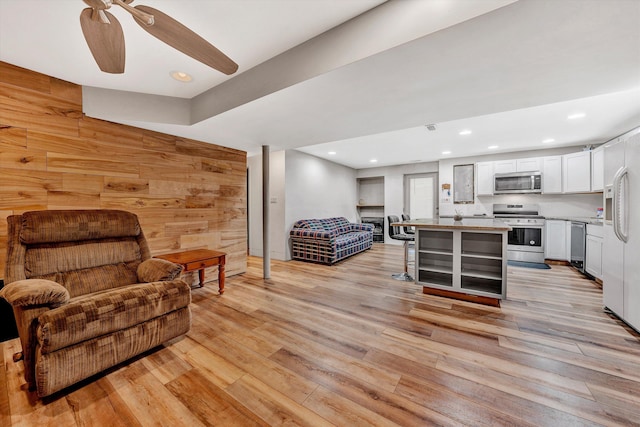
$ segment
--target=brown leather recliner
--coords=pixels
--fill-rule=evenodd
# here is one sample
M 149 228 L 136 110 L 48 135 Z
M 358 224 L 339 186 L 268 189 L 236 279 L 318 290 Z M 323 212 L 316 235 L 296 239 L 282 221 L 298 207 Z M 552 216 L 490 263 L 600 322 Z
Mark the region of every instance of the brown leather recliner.
M 191 321 L 190 303 L 191 299 L 190 287 L 179 278 L 182 266 L 150 257 L 150 251 L 136 215 L 125 211 L 109 210 L 77 210 L 73 211 L 34 211 L 8 217 L 8 245 L 4 287 L 0 293 L 13 307 L 21 343 L 25 377 L 31 391 L 36 390 L 39 397 L 49 395 L 185 333 L 190 329 Z

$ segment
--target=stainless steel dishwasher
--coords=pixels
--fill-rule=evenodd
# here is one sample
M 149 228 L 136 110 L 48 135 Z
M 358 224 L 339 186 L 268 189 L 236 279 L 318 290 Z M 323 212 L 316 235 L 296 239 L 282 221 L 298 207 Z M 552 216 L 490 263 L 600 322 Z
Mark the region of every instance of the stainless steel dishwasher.
M 585 258 L 586 224 L 582 222 L 577 222 L 571 221 L 571 256 L 570 263 L 580 271 L 580 272 L 585 273 L 584 266 L 585 268 Z

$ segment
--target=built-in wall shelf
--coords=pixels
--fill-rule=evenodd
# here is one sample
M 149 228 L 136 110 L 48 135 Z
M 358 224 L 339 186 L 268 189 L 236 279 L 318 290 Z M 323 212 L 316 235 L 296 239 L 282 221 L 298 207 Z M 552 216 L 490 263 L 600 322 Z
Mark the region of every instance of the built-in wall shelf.
M 384 242 L 385 219 L 384 198 L 384 177 L 357 178 L 357 191 L 359 203 L 356 206 L 360 222 L 374 224 L 374 242 Z
M 369 209 L 384 208 L 384 177 L 377 177 L 357 178 L 357 186 L 358 202 L 357 207 L 361 209 Z

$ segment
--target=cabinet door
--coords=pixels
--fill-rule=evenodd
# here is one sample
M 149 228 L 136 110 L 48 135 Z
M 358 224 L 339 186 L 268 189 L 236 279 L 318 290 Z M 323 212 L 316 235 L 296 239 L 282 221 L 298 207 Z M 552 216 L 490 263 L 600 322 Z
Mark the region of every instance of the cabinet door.
M 541 171 L 541 158 L 527 158 L 523 159 L 516 159 L 516 171 L 521 172 L 537 171 Z
M 602 278 L 602 253 L 603 239 L 592 235 L 586 235 L 585 269 L 588 273 L 597 278 Z
M 505 160 L 492 162 L 494 163 L 494 174 L 497 173 L 507 173 L 516 172 L 516 160 L 514 159 L 512 160 Z
M 493 195 L 494 177 L 494 162 L 478 162 L 476 166 L 476 180 L 477 190 L 476 192 L 478 196 L 487 195 Z
M 563 187 L 565 193 L 570 193 L 591 192 L 591 151 L 584 151 L 581 152 L 563 155 Z
M 602 146 L 592 151 L 591 161 L 592 171 L 591 169 L 592 186 L 591 191 L 603 191 L 604 187 L 604 146 Z
M 558 193 L 562 193 L 562 156 L 549 156 L 542 159 L 543 166 L 542 167 L 542 177 L 543 193 L 549 194 Z
M 545 258 L 556 260 L 567 260 L 567 252 L 566 225 L 567 221 L 559 220 L 547 220 L 545 223 Z

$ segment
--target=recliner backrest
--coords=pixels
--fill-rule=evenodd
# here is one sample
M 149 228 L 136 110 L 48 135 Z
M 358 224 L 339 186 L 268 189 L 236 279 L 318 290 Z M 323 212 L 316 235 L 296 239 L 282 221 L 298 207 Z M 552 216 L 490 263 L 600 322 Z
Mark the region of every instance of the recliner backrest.
M 59 283 L 67 289 L 72 297 L 130 284 L 137 283 L 137 268 L 140 263 L 150 257 L 150 252 L 136 215 L 129 212 L 113 210 L 86 210 L 52 211 L 33 211 L 8 217 L 9 228 L 7 257 L 6 284 L 17 280 L 38 278 L 51 280 Z

